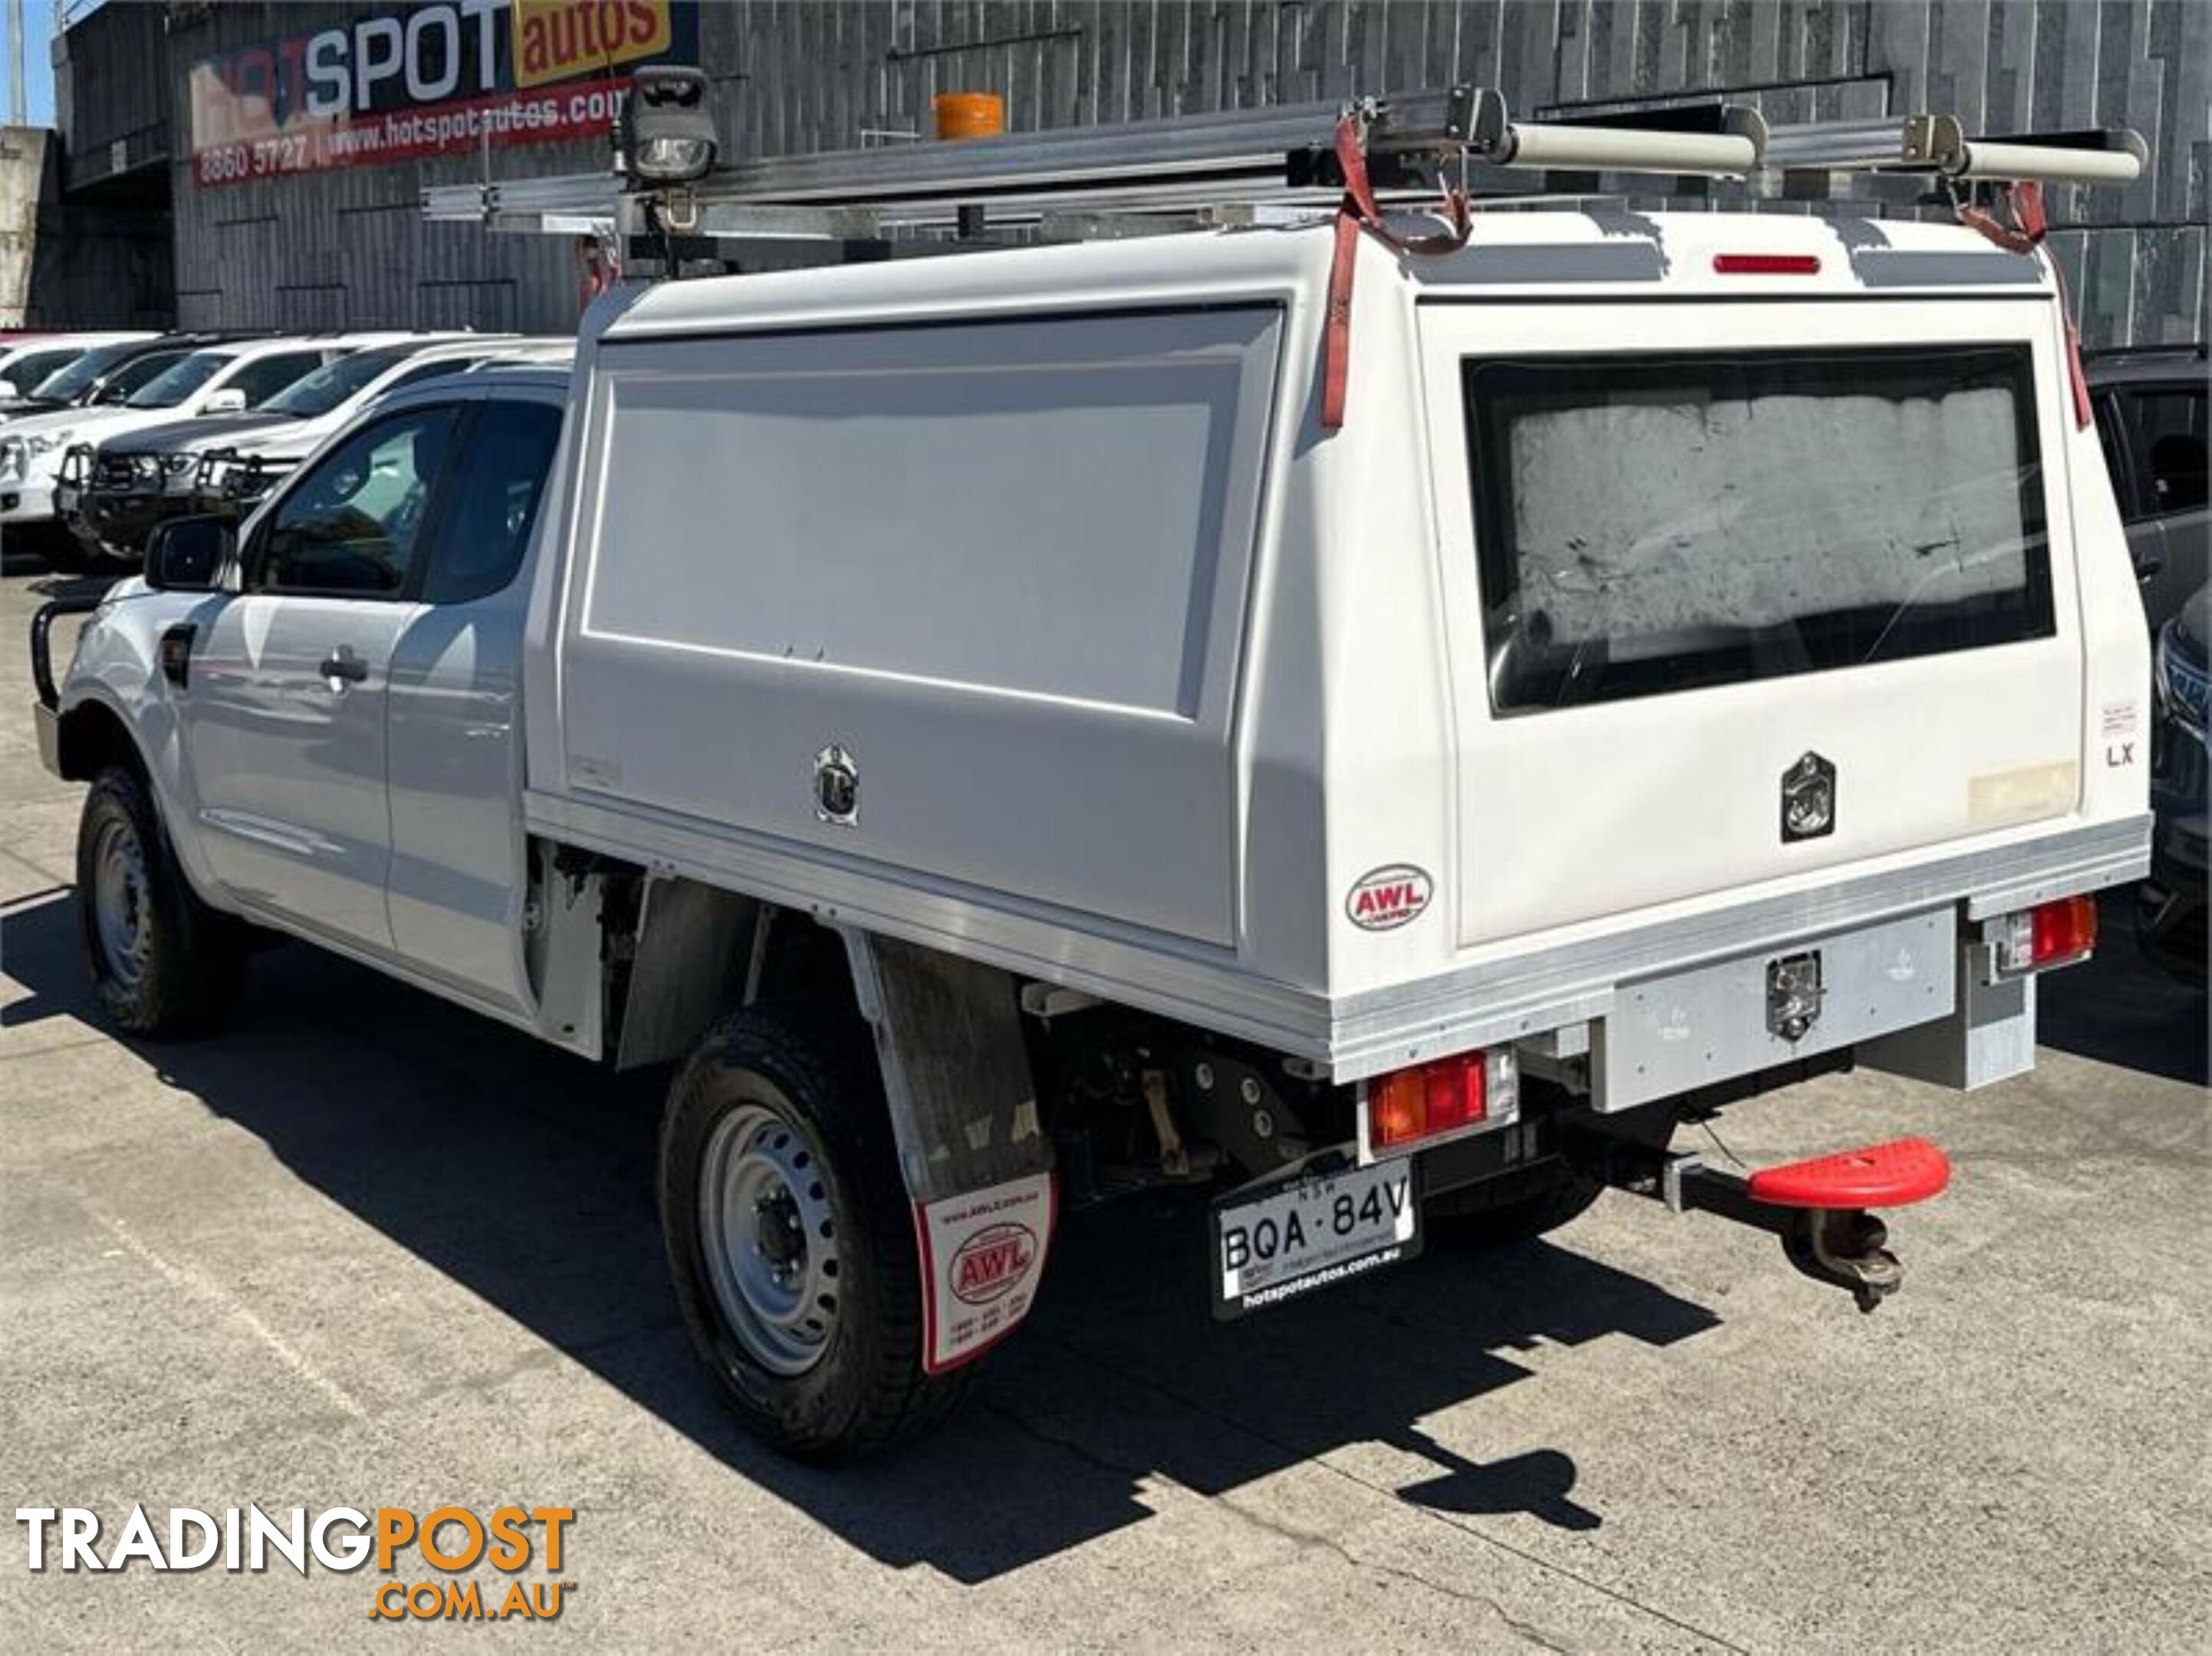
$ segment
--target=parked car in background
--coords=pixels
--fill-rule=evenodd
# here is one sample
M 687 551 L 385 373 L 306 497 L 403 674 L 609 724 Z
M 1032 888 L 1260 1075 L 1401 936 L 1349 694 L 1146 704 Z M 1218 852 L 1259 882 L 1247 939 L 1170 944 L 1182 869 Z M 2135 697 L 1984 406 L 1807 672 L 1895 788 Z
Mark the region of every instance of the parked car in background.
M 2201 989 L 2206 986 L 2208 937 L 2206 921 L 2208 784 L 2207 734 L 2208 687 L 2212 687 L 2206 646 L 2212 639 L 2212 588 L 2201 585 L 2158 631 L 2154 659 L 2154 707 L 2152 749 L 2151 796 L 2155 818 L 2151 877 L 2139 887 L 2137 934 L 2148 953 L 2174 976 Z
M 0 400 L 0 425 L 66 408 L 100 406 L 118 402 L 181 355 L 240 336 L 216 332 L 196 332 L 123 340 L 94 347 L 15 397 Z
M 240 514 L 371 401 L 404 386 L 459 372 L 550 343 L 565 353 L 574 350 L 570 341 L 538 342 L 516 336 L 455 334 L 378 336 L 363 349 L 309 374 L 246 416 L 173 422 L 104 443 L 71 525 L 89 554 L 133 560 L 142 555 L 146 536 L 157 523 L 196 510 Z
M 204 453 L 255 434 L 277 434 L 310 452 L 336 424 L 330 416 L 336 408 L 349 412 L 364 399 L 339 391 L 447 371 L 483 360 L 489 346 L 483 337 L 465 335 L 378 332 L 342 336 L 337 342 L 347 353 L 319 364 L 246 410 L 198 416 L 101 435 L 95 449 L 64 464 L 58 510 L 87 556 L 135 561 L 142 555 L 146 536 L 156 523 L 193 509 L 197 479 Z M 439 367 L 413 363 L 425 352 L 457 360 Z
M 2093 355 L 2085 364 L 2095 406 L 2098 431 L 2142 587 L 2147 619 L 2154 631 L 2172 616 L 2212 573 L 2212 516 L 2207 500 L 2207 357 L 2201 345 L 2124 349 Z
M 186 416 L 246 411 L 300 378 L 351 349 L 335 338 L 277 337 L 224 343 L 179 354 L 118 403 L 103 395 L 95 406 L 63 409 L 16 421 L 0 434 L 0 526 L 51 523 L 61 509 L 57 498 L 65 454 L 109 436 Z
M 190 498 L 196 511 L 236 517 L 251 509 L 325 441 L 375 400 L 432 378 L 495 366 L 534 363 L 564 365 L 574 360 L 575 341 L 556 336 L 461 336 L 437 343 L 396 346 L 362 353 L 302 380 L 264 407 L 258 419 L 229 423 L 219 428 L 166 428 L 148 442 L 201 457 Z
M 127 332 L 62 332 L 17 337 L 0 349 L 0 402 L 20 398 L 47 378 L 81 358 L 88 350 L 98 346 L 155 338 L 154 334 L 145 331 Z
M 40 525 L 51 520 L 51 485 L 33 482 L 59 464 L 59 457 L 76 433 L 68 414 L 103 412 L 125 405 L 128 398 L 199 347 L 196 344 L 155 342 L 144 349 L 137 343 L 96 348 L 40 383 L 33 396 L 13 404 L 15 418 L 0 408 L 0 524 Z

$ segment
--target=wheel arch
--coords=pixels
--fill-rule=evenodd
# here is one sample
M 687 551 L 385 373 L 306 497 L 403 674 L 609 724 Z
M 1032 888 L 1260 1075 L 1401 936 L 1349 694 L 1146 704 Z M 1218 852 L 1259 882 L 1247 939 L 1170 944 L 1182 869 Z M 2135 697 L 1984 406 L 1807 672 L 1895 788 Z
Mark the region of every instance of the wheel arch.
M 88 696 L 64 712 L 58 719 L 57 757 L 62 776 L 70 780 L 89 783 L 111 764 L 124 764 L 134 769 L 141 778 L 150 780 L 150 769 L 124 715 L 105 701 Z
M 647 874 L 633 905 L 605 905 L 611 935 L 600 957 L 624 976 L 612 1048 L 617 1069 L 680 1059 L 726 1014 L 763 1001 L 801 1003 L 848 1015 L 870 1030 L 902 1174 L 913 1199 L 925 1203 L 1048 1170 L 1053 1163 L 1021 1025 L 1018 980 L 1011 972 L 672 874 Z
M 179 749 L 179 730 L 173 712 L 160 702 L 146 703 L 142 719 L 137 719 L 96 680 L 65 704 L 58 719 L 56 760 L 64 779 L 89 784 L 110 764 L 128 767 L 147 787 L 174 856 L 195 894 L 212 906 L 227 910 L 232 906 L 222 900 L 222 887 L 207 861 L 191 804 L 198 795 Z

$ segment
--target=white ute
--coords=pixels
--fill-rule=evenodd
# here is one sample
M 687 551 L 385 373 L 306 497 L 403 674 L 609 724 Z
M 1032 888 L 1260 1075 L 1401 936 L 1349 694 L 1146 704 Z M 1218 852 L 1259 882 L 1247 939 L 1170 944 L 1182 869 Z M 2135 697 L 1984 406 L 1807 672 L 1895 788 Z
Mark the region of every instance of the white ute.
M 855 215 L 978 231 L 968 194 L 1040 235 L 1088 188 L 1141 216 L 1132 159 L 1211 155 L 1237 140 L 1324 189 L 1319 209 L 1231 227 L 623 287 L 591 311 L 574 364 L 431 380 L 386 398 L 305 463 L 242 525 L 173 521 L 91 617 L 58 687 L 34 623 L 41 750 L 58 773 L 89 783 L 78 867 L 88 957 L 111 1016 L 148 1035 L 205 1027 L 237 997 L 252 927 L 301 937 L 612 1066 L 675 1063 L 660 1146 L 662 1216 L 676 1293 L 699 1351 L 749 1423 L 791 1453 L 830 1459 L 878 1449 L 934 1418 L 1030 1305 L 1062 1209 L 1162 1184 L 1204 1191 L 1214 1308 L 1235 1315 L 1439 1245 L 1536 1234 L 1613 1186 L 1778 1234 L 1798 1268 L 1873 1307 L 1899 1280 L 1875 1209 L 1934 1195 L 1948 1166 L 1917 1137 L 1741 1177 L 1667 1148 L 1682 1118 L 1855 1064 L 1973 1088 L 2033 1064 L 2036 974 L 2093 947 L 2095 891 L 2145 872 L 2148 660 L 2133 571 L 2094 434 L 2076 415 L 2069 328 L 2048 259 L 1965 227 L 1856 216 L 1566 208 L 1476 215 L 1462 246 L 1403 252 L 1358 177 L 1370 158 L 1640 171 L 1899 170 L 2033 212 L 2020 178 L 2112 177 L 2139 141 L 1857 135 L 1871 160 L 1723 111 L 1709 131 L 1515 124 L 1454 94 L 1441 128 L 1377 105 L 734 167 L 690 186 L 635 179 L 618 203 L 635 269 L 671 215 L 736 249 L 819 214 L 844 246 Z M 1196 189 L 1167 167 L 1170 221 Z

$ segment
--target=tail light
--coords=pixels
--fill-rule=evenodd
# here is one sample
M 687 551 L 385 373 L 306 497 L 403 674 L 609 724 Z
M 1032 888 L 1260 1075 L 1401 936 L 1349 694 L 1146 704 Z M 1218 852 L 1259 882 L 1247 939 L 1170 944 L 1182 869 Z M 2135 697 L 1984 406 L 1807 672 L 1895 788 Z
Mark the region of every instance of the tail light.
M 1364 1104 L 1366 1146 L 1372 1153 L 1430 1143 L 1510 1123 L 1518 1114 L 1517 1070 L 1511 1050 L 1468 1052 L 1391 1072 L 1368 1083 Z
M 1990 922 L 1989 934 L 1995 947 L 1997 969 L 2003 975 L 2015 975 L 2074 963 L 2088 957 L 2096 947 L 2099 913 L 2094 896 L 2074 895 L 2007 914 Z

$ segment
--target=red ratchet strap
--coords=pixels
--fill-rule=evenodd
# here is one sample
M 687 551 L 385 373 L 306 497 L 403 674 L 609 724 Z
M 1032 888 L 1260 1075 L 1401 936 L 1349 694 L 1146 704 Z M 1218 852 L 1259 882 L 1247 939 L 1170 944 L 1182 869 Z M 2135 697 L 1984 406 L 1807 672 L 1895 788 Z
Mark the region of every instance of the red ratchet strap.
M 1344 425 L 1351 334 L 1351 310 L 1358 235 L 1364 229 L 1399 252 L 1424 257 L 1443 256 L 1460 250 L 1471 233 L 1471 210 L 1463 190 L 1449 191 L 1443 206 L 1451 227 L 1446 234 L 1412 239 L 1401 238 L 1389 228 L 1375 199 L 1368 176 L 1359 118 L 1349 112 L 1340 118 L 1335 131 L 1334 150 L 1346 185 L 1335 221 L 1324 337 L 1322 428 L 1334 433 Z
M 1980 208 L 1963 204 L 1956 209 L 1957 220 L 2008 252 L 2032 256 L 2042 246 L 2048 228 L 2039 183 L 2024 179 L 2002 187 L 2002 195 L 2011 222 L 2008 227 Z M 2087 430 L 2093 422 L 2092 403 L 2081 358 L 2079 338 L 2062 269 L 2054 257 L 2050 262 L 2059 294 L 2067 337 L 2069 370 L 2077 427 Z

